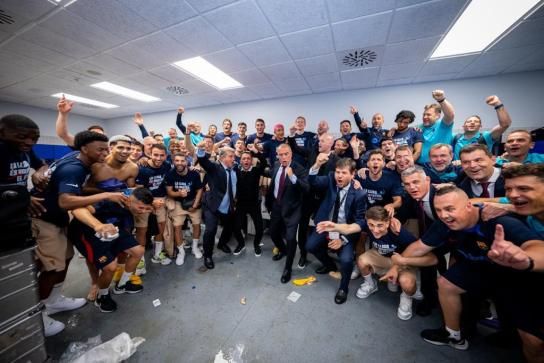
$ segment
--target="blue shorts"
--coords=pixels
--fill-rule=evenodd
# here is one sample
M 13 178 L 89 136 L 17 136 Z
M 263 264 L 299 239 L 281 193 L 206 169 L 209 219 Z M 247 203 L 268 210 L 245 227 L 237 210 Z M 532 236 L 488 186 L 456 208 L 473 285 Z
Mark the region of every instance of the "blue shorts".
M 139 245 L 133 235 L 123 230 L 119 231 L 119 237 L 112 241 L 106 242 L 97 238 L 91 230 L 85 227 L 78 226 L 78 223 L 71 223 L 68 232 L 68 238 L 82 255 L 98 269 L 102 269 L 116 259 L 119 254 L 126 250 Z

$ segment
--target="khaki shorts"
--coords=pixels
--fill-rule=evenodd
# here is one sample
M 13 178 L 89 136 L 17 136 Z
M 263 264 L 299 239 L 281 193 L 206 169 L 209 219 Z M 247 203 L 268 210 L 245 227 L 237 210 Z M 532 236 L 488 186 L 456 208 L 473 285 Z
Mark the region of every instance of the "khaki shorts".
M 32 229 L 33 237 L 37 240 L 36 256 L 40 261 L 45 271 L 64 271 L 66 268 L 66 260 L 71 259 L 74 254 L 73 245 L 67 240 L 67 229 L 64 227 L 60 227 L 40 219 L 32 218 Z
M 202 212 L 201 208 L 198 209 L 192 212 L 183 209 L 180 201 L 175 201 L 175 207 L 171 213 L 174 227 L 182 226 L 184 223 L 188 215 L 190 220 L 193 225 L 201 223 L 202 217 Z
M 148 220 L 150 213 L 148 212 L 149 213 L 135 214 L 134 217 L 134 226 L 137 228 L 147 228 L 148 226 Z M 165 204 L 162 208 L 155 209 L 153 213 L 155 214 L 157 219 L 157 223 L 162 223 L 166 222 L 166 206 Z
M 358 262 L 364 264 L 362 265 L 370 266 L 374 273 L 380 275 L 384 275 L 393 265 L 390 257 L 386 257 L 381 255 L 376 249 L 372 248 L 359 256 Z M 410 266 L 404 266 L 399 269 L 399 273 L 409 273 L 414 275 L 415 278 L 416 274 L 416 269 Z

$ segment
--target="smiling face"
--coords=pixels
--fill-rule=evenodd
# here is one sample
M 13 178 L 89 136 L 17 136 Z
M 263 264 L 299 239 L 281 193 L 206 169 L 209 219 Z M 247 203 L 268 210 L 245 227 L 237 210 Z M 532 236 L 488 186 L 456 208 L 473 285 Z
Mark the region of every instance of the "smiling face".
M 528 154 L 530 149 L 535 145 L 531 140 L 530 135 L 524 132 L 513 132 L 509 134 L 505 143 L 505 151 L 511 156 L 515 157 L 519 157 L 524 156 Z
M 342 135 L 346 135 L 351 133 L 351 124 L 348 122 L 345 121 L 340 124 L 340 131 Z
M 367 219 L 367 224 L 369 229 L 374 237 L 374 238 L 378 239 L 384 236 L 388 233 L 388 230 L 390 225 L 390 221 L 384 221 L 372 219 Z
M 235 150 L 240 153 L 244 151 L 245 151 L 246 147 L 245 146 L 245 142 L 242 140 L 238 139 L 235 144 Z
M 329 128 L 328 122 L 324 120 L 323 120 L 318 123 L 317 134 L 320 135 L 321 135 L 328 132 Z
M 305 119 L 301 117 L 297 117 L 297 118 L 295 121 L 295 126 L 298 132 L 304 132 L 304 131 L 306 125 L 306 121 Z
M 174 128 L 170 128 L 168 131 L 168 134 L 171 139 L 176 139 L 177 137 L 177 132 Z
M 120 163 L 125 163 L 131 154 L 132 148 L 132 147 L 131 143 L 124 141 L 117 141 L 116 144 L 110 147 L 110 151 L 113 158 L 115 160 Z
M 425 109 L 423 115 L 423 125 L 426 126 L 431 126 L 440 118 L 440 114 L 441 114 L 437 109 L 433 107 L 428 107 L 430 108 Z
M 319 142 L 318 149 L 320 153 L 327 153 L 331 151 L 334 141 L 334 139 L 332 135 L 328 134 L 324 134 L 319 137 Z
M 373 115 L 372 120 L 372 126 L 375 128 L 381 128 L 384 122 L 384 118 L 382 114 L 381 113 L 377 113 Z
M 520 177 L 509 178 L 505 180 L 505 186 L 506 196 L 510 201 L 514 207 L 516 213 L 524 216 L 535 215 L 542 215 L 544 212 L 544 182 L 536 176 L 518 176 Z
M 367 163 L 367 167 L 368 167 L 370 173 L 376 175 L 380 173 L 383 169 L 385 165 L 383 155 L 379 154 L 375 154 L 371 155 Z
M 224 134 L 225 133 L 230 133 L 232 126 L 232 124 L 230 120 L 224 120 L 222 124 Z
M 384 155 L 389 159 L 393 159 L 395 150 L 395 145 L 393 141 L 391 140 L 383 140 L 381 144 L 381 149 Z
M 407 117 L 405 118 L 401 118 L 401 119 L 396 121 L 397 126 L 397 130 L 400 132 L 405 131 L 409 126 L 411 122 L 411 119 Z
M 397 150 L 395 153 L 395 158 L 396 168 L 399 173 L 409 168 L 410 167 L 414 166 L 414 163 L 413 154 L 410 150 L 406 149 L 402 149 L 404 150 Z
M 13 128 L 8 128 L 6 127 L 0 131 L 0 139 L 11 145 L 12 145 L 22 152 L 29 152 L 32 148 L 37 142 L 40 136 L 40 132 L 39 129 L 29 128 L 23 128 L 19 127 Z
M 92 165 L 92 163 L 100 162 L 98 163 L 104 162 L 109 152 L 108 142 L 103 141 L 94 141 L 81 147 L 81 153 L 86 155 Z
M 258 135 L 262 135 L 265 131 L 265 123 L 262 121 L 256 121 L 255 124 L 255 128 Z
M 442 146 L 444 147 L 432 148 L 429 153 L 429 156 L 431 164 L 435 170 L 440 171 L 444 170 L 452 163 L 453 157 L 451 150 L 447 146 Z
M 452 230 L 460 230 L 471 227 L 471 221 L 474 215 L 474 208 L 467 197 L 468 196 L 453 192 L 442 195 L 436 195 L 433 202 L 434 204 L 435 210 L 440 220 L 447 225 L 448 228 Z
M 341 139 L 337 139 L 334 144 L 334 149 L 335 153 L 339 155 L 343 155 L 345 153 L 349 146 L 346 140 L 342 138 Z
M 481 121 L 479 117 L 477 116 L 469 116 L 465 121 L 463 125 L 463 128 L 465 132 L 474 133 L 478 132 L 480 130 L 481 126 Z
M 131 147 L 131 151 L 130 160 L 134 162 L 138 161 L 142 155 L 143 154 L 143 150 L 142 145 L 138 144 L 133 144 Z
M 486 182 L 492 175 L 494 171 L 494 163 L 492 158 L 487 155 L 484 151 L 480 150 L 473 150 L 475 151 L 462 153 L 460 155 L 461 163 L 463 170 L 467 175 L 471 179 L 478 182 Z
M 187 169 L 187 161 L 185 157 L 184 156 L 176 155 L 174 159 L 174 166 L 177 172 L 181 174 L 185 173 L 185 172 Z
M 151 152 L 151 163 L 152 167 L 157 168 L 161 167 L 164 162 L 166 158 L 166 153 L 163 149 L 153 148 Z

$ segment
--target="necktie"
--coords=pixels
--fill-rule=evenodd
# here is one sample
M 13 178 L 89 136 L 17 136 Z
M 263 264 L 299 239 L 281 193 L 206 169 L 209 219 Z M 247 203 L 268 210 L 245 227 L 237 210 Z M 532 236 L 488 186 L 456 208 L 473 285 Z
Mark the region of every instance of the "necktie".
M 424 201 L 419 199 L 418 203 L 417 214 L 419 233 L 420 238 L 424 233 L 426 229 L 426 216 L 424 208 Z
M 233 193 L 232 176 L 232 169 L 228 168 L 230 169 L 227 169 L 227 179 L 228 177 L 227 184 L 227 190 L 229 201 L 229 213 L 232 213 L 234 210 L 234 197 Z
M 332 218 L 332 222 L 336 223 L 338 222 L 338 218 L 340 206 L 340 190 L 337 190 L 337 194 L 334 206 Z
M 488 188 L 490 183 L 488 182 L 484 182 L 480 183 L 480 185 L 482 188 L 482 192 L 480 196 L 480 198 L 490 198 L 490 196 Z
M 279 202 L 282 198 L 284 192 L 285 186 L 285 167 L 281 167 L 282 169 L 282 171 L 280 175 L 280 179 L 278 189 L 277 199 Z

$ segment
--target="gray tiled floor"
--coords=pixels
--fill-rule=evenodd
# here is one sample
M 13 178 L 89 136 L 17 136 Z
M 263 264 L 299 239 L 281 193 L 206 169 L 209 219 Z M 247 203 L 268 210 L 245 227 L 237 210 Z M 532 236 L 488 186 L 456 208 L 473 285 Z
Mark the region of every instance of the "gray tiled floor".
M 522 362 L 520 353 L 516 350 L 491 347 L 476 339 L 467 352 L 427 344 L 418 336 L 421 329 L 440 326 L 440 319 L 437 313 L 427 319 L 416 316 L 409 321 L 401 321 L 396 316 L 399 295 L 388 292 L 385 285 L 381 285 L 378 293 L 363 301 L 353 296 L 361 280 L 351 282 L 349 300 L 340 307 L 332 301 L 339 282 L 327 276 L 318 276 L 318 282 L 311 286 L 297 287 L 291 284 L 280 284 L 280 278 L 284 260 L 275 263 L 271 259 L 271 241 L 265 236 L 264 254 L 258 259 L 250 247 L 240 256 L 228 256 L 220 251 L 216 252 L 214 270 L 203 273 L 197 270 L 203 262 L 188 255 L 184 266 L 159 266 L 148 263 L 148 273 L 144 277 L 144 292 L 138 295 L 114 297 L 120 307 L 114 314 L 103 314 L 90 304 L 77 311 L 58 314 L 56 318 L 68 324 L 66 330 L 59 335 L 47 339 L 48 353 L 57 360 L 71 341 L 82 341 L 101 333 L 104 341 L 124 331 L 132 335 L 147 338 L 132 358 L 131 362 L 212 362 L 215 355 L 220 349 L 226 350 L 242 343 L 245 348 L 243 356 L 245 362 L 485 362 Z M 76 257 L 71 265 L 64 292 L 69 296 L 86 296 L 89 282 L 84 261 Z M 312 264 L 302 271 L 294 269 L 294 278 L 310 275 L 319 264 L 311 255 Z M 296 304 L 285 299 L 292 290 L 303 294 Z M 160 298 L 161 305 L 155 308 L 151 302 Z M 246 298 L 247 305 L 240 304 L 242 296 Z

